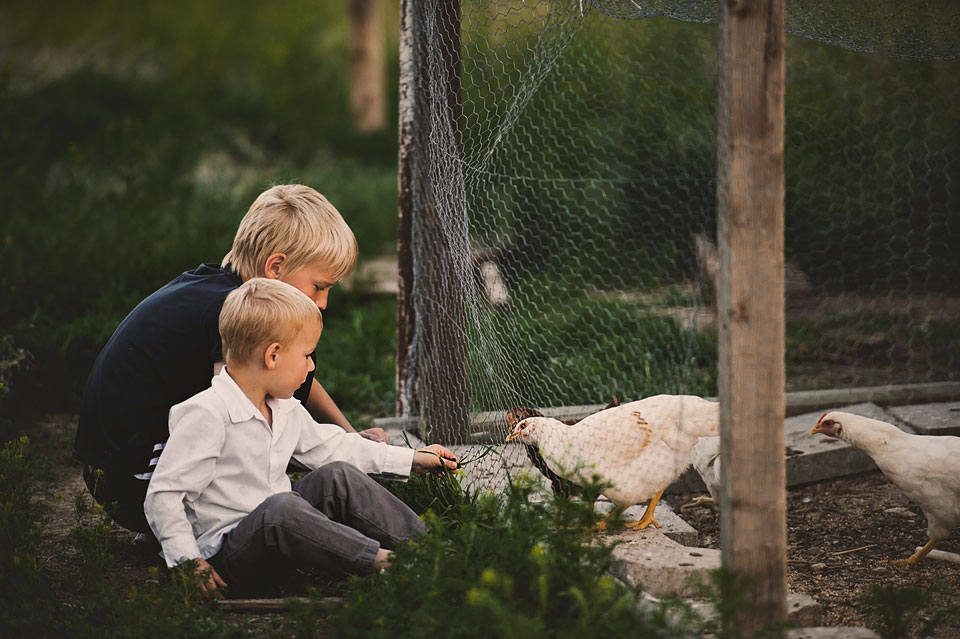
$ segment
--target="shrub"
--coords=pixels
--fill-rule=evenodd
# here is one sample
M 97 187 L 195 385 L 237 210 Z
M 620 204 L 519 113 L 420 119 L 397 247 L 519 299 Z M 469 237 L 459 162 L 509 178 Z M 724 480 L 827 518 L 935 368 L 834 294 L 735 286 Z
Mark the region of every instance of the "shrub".
M 393 566 L 385 574 L 351 581 L 344 605 L 329 622 L 331 634 L 340 637 L 411 637 L 415 636 L 476 637 L 580 637 L 587 633 L 593 636 L 656 636 L 649 620 L 637 607 L 639 590 L 620 583 L 607 573 L 612 561 L 612 546 L 594 538 L 589 528 L 599 520 L 589 496 L 599 496 L 599 486 L 587 486 L 588 497 L 582 502 L 557 497 L 546 500 L 535 494 L 528 478 L 511 483 L 503 497 L 488 493 L 460 512 L 463 517 L 456 526 L 429 511 L 425 517 L 431 530 L 397 552 Z
M 0 543 L 3 549 L 0 555 L 0 635 L 15 636 L 34 634 L 41 620 L 51 611 L 51 598 L 44 573 L 37 562 L 37 555 L 41 546 L 44 507 L 32 497 L 28 481 L 33 471 L 31 463 L 25 454 L 29 441 L 26 436 L 5 443 L 0 456 Z
M 920 614 L 923 609 L 929 609 L 934 593 L 950 587 L 943 585 L 938 585 L 928 591 L 914 586 L 899 587 L 876 584 L 870 584 L 862 597 L 862 602 L 866 608 L 868 616 L 872 618 L 882 639 L 904 639 L 929 637 L 943 623 L 949 618 L 958 614 L 957 608 L 948 608 L 936 610 L 925 616 Z

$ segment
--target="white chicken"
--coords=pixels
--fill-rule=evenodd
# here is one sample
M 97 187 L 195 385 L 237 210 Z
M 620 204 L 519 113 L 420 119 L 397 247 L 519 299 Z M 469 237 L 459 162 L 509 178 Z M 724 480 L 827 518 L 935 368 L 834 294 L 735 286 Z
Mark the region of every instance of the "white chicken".
M 909 434 L 888 423 L 845 412 L 834 411 L 821 416 L 811 433 L 820 433 L 843 441 L 869 455 L 888 479 L 921 507 L 927 519 L 929 541 L 909 558 L 895 561 L 897 565 L 913 565 L 948 537 L 960 523 L 960 436 L 929 436 Z
M 550 469 L 570 481 L 581 485 L 595 474 L 610 486 L 602 491 L 616 508 L 602 524 L 632 505 L 649 500 L 647 509 L 639 520 L 626 524 L 631 529 L 642 529 L 652 524 L 659 527 L 654 517 L 655 508 L 665 488 L 679 477 L 690 464 L 690 450 L 700 437 L 717 434 L 720 404 L 694 396 L 684 395 L 657 395 L 597 412 L 570 426 L 549 417 L 529 417 L 516 424 L 506 440 L 518 439 L 525 444 L 537 446 Z
M 719 508 L 721 487 L 720 470 L 721 466 L 720 457 L 720 436 L 702 437 L 691 449 L 691 463 L 703 481 L 709 493 L 709 497 L 699 497 L 690 503 L 681 506 L 681 510 L 689 508 L 708 505 L 712 506 L 715 510 Z

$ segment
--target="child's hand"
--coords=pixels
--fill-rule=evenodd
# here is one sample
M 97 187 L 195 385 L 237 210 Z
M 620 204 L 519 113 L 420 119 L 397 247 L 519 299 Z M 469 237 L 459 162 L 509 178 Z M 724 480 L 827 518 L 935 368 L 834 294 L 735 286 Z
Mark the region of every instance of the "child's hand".
M 377 427 L 372 427 L 358 432 L 363 437 L 370 440 L 390 444 L 390 435 L 381 428 Z
M 207 593 L 215 593 L 218 587 L 227 587 L 226 583 L 209 563 L 201 557 L 194 560 L 196 564 L 195 573 L 198 578 L 198 582 L 202 590 Z
M 458 469 L 458 461 L 456 456 L 448 449 L 438 444 L 432 444 L 415 452 L 412 469 L 415 472 L 422 474 L 431 472 L 436 473 L 442 472 L 445 470 L 452 471 Z

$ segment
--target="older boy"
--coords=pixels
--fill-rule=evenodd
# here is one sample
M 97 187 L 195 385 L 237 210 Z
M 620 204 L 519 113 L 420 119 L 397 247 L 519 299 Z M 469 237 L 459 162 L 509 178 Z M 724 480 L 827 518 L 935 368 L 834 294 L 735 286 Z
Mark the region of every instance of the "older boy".
M 196 558 L 198 572 L 206 573 L 204 588 L 211 591 L 231 583 L 246 591 L 280 576 L 283 568 L 313 568 L 332 576 L 344 571 L 367 573 L 389 566 L 389 550 L 424 526 L 412 511 L 366 474 L 373 473 L 395 478 L 457 466 L 453 453 L 436 444 L 419 451 L 367 440 L 334 425 L 314 423 L 306 409 L 292 396 L 314 368 L 312 356 L 322 329 L 321 315 L 315 304 L 301 292 L 275 281 L 260 278 L 248 281 L 227 296 L 218 321 L 227 364 L 208 389 L 170 409 L 170 437 L 156 467 L 146 496 L 145 513 L 169 567 Z M 285 470 L 290 455 L 314 470 L 299 481 L 293 492 Z
M 167 420 L 170 407 L 209 387 L 223 360 L 217 320 L 226 295 L 254 276 L 276 279 L 302 291 L 324 310 L 330 288 L 354 268 L 358 248 L 353 233 L 334 206 L 313 189 L 302 185 L 278 185 L 267 190 L 256 199 L 240 223 L 232 247 L 221 265 L 205 264 L 178 277 L 141 302 L 120 325 L 98 356 L 86 385 L 73 455 L 85 464 L 84 479 L 97 501 L 106 506 L 118 524 L 135 532 L 149 533 L 143 513 L 143 501 L 152 471 L 168 437 Z M 318 421 L 337 424 L 347 431 L 354 430 L 333 401 L 310 372 L 295 395 Z M 380 428 L 363 432 L 366 437 L 387 439 Z

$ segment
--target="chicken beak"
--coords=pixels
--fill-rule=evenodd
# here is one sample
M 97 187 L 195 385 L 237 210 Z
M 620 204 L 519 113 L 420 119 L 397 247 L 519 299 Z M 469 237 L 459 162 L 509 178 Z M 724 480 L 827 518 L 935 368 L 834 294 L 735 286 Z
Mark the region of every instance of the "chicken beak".
M 826 413 L 823 413 L 818 420 L 817 424 L 814 427 L 810 432 L 811 435 L 824 432 L 821 429 L 821 424 L 823 419 L 826 415 Z
M 509 442 L 514 440 L 518 438 L 520 434 L 518 430 L 514 430 L 505 438 L 505 442 Z

